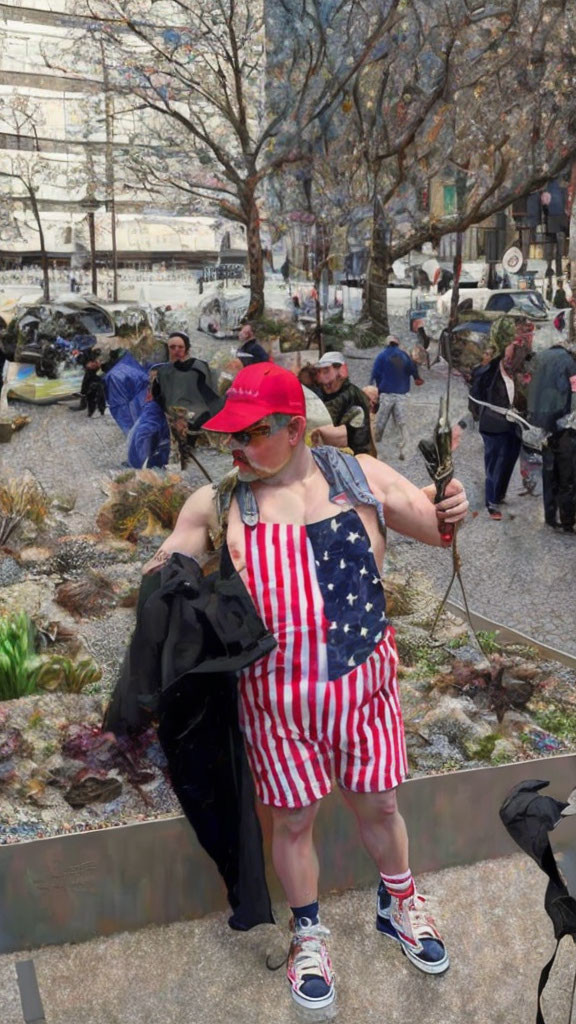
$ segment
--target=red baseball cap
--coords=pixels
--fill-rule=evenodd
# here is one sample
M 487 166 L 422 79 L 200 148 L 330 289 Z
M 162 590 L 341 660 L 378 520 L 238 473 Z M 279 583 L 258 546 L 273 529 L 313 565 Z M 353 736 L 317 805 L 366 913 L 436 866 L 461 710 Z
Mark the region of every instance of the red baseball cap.
M 304 394 L 301 384 L 293 373 L 270 362 L 263 362 L 243 368 L 237 375 L 227 392 L 225 405 L 221 411 L 203 425 L 203 429 L 225 433 L 231 433 L 245 429 L 269 414 L 281 413 L 306 417 L 306 406 Z

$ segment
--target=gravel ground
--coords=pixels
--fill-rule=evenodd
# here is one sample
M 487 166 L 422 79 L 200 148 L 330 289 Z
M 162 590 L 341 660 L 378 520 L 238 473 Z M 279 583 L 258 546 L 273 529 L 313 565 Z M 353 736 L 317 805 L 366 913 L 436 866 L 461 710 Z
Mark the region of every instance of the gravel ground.
M 498 523 L 489 519 L 483 505 L 483 452 L 481 439 L 476 429 L 467 429 L 455 457 L 456 475 L 465 483 L 473 511 L 459 535 L 462 570 L 472 610 L 576 655 L 574 565 L 576 537 L 552 532 L 544 526 L 541 497 L 518 497 L 521 485 L 518 469 L 512 479 L 504 520 Z M 119 473 L 126 457 L 126 440 L 109 414 L 89 420 L 84 413 L 71 411 L 66 405 L 38 406 L 13 403 L 14 410 L 30 416 L 31 423 L 0 450 L 2 472 L 17 475 L 29 470 L 52 497 L 61 497 L 63 510 L 57 512 L 59 534 L 93 533 L 97 513 L 105 498 L 101 483 Z M 153 807 L 145 807 L 129 794 L 91 815 L 68 814 L 67 822 L 47 820 L 29 810 L 15 818 L 8 814 L 0 834 L 0 844 L 57 832 L 67 828 L 74 831 L 133 818 L 174 812 L 176 806 L 169 788 L 162 785 L 154 794 Z M 419 438 L 431 435 L 446 382 L 446 366 L 439 365 L 424 373 L 425 387 L 414 388 L 407 401 L 408 439 L 406 462 L 399 462 L 397 440 L 391 427 L 379 447 L 379 455 L 420 486 L 429 481 L 417 445 Z M 83 644 L 103 668 L 102 698 L 114 683 L 133 624 L 134 610 L 121 607 L 106 617 L 82 622 Z M 392 532 L 389 538 L 389 564 L 393 569 L 423 572 L 432 591 L 443 592 L 451 572 L 451 559 L 444 550 L 427 549 Z M 141 544 L 133 560 L 103 567 L 105 574 L 135 585 L 143 563 L 157 544 L 151 537 Z M 361 385 L 368 383 L 375 351 L 352 351 L 349 360 L 351 378 Z M 215 481 L 230 467 L 228 458 L 211 449 L 202 449 L 198 456 Z M 218 342 L 197 333 L 192 339 L 194 354 L 207 359 L 229 342 Z M 452 418 L 455 422 L 466 410 L 466 388 L 459 377 L 452 381 Z M 0 582 L 7 585 L 20 579 L 21 568 L 9 557 L 2 564 L 5 575 Z M 187 475 L 193 488 L 204 482 L 203 475 L 192 466 Z M 392 326 L 409 344 L 410 338 L 401 319 Z M 43 580 L 36 579 L 23 586 L 43 588 Z M 73 511 L 65 512 L 72 494 L 76 499 Z
M 466 429 L 455 457 L 456 475 L 465 483 L 473 512 L 459 536 L 462 570 L 471 609 L 576 656 L 576 589 L 573 584 L 576 536 L 553 532 L 544 525 L 541 497 L 518 495 L 522 487 L 518 467 L 513 475 L 503 520 L 497 523 L 488 518 L 483 503 L 483 446 L 477 429 Z M 51 494 L 77 493 L 75 511 L 63 517 L 70 532 L 91 532 L 97 511 L 103 500 L 101 480 L 116 475 L 126 456 L 126 440 L 108 413 L 92 420 L 61 405 L 42 407 L 14 403 L 14 408 L 29 415 L 33 421 L 1 451 L 4 469 L 16 473 L 29 469 Z M 446 365 L 439 364 L 424 374 L 425 386 L 411 391 L 407 404 L 408 432 L 407 459 L 400 463 L 394 428 L 389 426 L 379 447 L 379 455 L 419 485 L 429 482 L 416 442 L 431 433 L 437 414 L 439 399 L 446 387 Z M 392 533 L 390 537 L 391 560 L 400 568 L 411 567 L 425 571 L 441 593 L 447 583 L 451 569 L 447 552 L 422 547 Z M 354 351 L 350 359 L 350 377 L 361 385 L 367 384 L 376 350 Z M 192 334 L 193 353 L 206 359 L 231 342 L 218 342 L 200 333 Z M 466 411 L 466 387 L 459 377 L 452 380 L 451 414 L 454 422 Z M 227 469 L 226 458 L 210 450 L 203 450 L 200 458 L 215 480 Z M 117 635 L 109 657 L 99 648 L 100 657 L 114 662 L 126 630 L 126 624 L 113 632 Z M 400 318 L 391 325 L 407 344 L 410 340 L 404 320 Z M 201 473 L 192 467 L 187 475 L 194 486 L 204 482 Z M 456 587 L 452 597 L 461 599 Z

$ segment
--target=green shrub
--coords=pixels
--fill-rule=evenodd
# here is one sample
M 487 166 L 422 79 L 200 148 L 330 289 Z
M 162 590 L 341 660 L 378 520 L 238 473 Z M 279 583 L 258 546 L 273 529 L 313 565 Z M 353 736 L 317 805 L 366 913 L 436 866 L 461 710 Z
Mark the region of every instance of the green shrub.
M 337 336 L 333 336 L 326 332 L 323 327 L 322 334 L 324 352 L 328 351 L 341 352 L 344 350 L 345 339 Z M 314 354 L 313 359 L 317 358 Z
M 383 338 L 381 336 L 369 331 L 355 331 L 353 337 L 355 347 L 360 350 L 382 346 Z
M 502 644 L 499 638 L 499 633 L 496 631 L 489 631 L 477 630 L 476 635 L 482 646 L 483 651 L 487 655 L 500 652 L 502 648 Z
M 336 342 L 336 339 L 341 339 L 342 343 L 351 338 L 352 332 L 350 325 L 345 325 L 341 323 L 328 321 L 324 321 L 321 326 L 322 334 L 329 337 Z M 336 344 L 335 345 L 335 350 L 339 350 Z
M 37 692 L 37 676 L 38 660 L 34 652 L 34 636 L 32 623 L 24 612 L 0 616 L 0 700 L 16 699 Z
M 81 693 L 86 687 L 100 680 L 102 676 L 101 669 L 90 659 L 83 659 L 77 662 L 63 656 L 56 655 L 44 662 L 37 672 L 37 685 L 39 689 L 77 694 Z
M 264 315 L 262 318 L 252 322 L 253 329 L 257 337 L 262 338 L 269 336 L 278 336 L 284 331 L 289 324 L 288 320 L 278 320 Z
M 445 646 L 449 649 L 456 650 L 466 645 L 469 639 L 466 633 L 461 635 L 453 638 L 447 642 Z
M 574 743 L 576 740 L 576 712 L 565 711 L 557 707 L 551 707 L 544 710 L 538 710 L 533 712 L 533 718 L 537 725 L 545 731 L 550 733 L 559 739 L 569 743 Z
M 43 690 L 78 694 L 102 678 L 101 668 L 89 658 L 77 661 L 58 655 L 42 660 L 35 653 L 34 636 L 35 630 L 32 622 L 23 611 L 7 615 L 0 615 L 0 701 L 16 699 L 38 693 Z M 30 728 L 41 724 L 42 718 L 40 713 L 33 712 L 29 722 Z
M 471 759 L 480 760 L 489 760 L 491 759 L 497 740 L 500 738 L 497 734 L 491 733 L 479 739 L 476 745 L 469 751 Z

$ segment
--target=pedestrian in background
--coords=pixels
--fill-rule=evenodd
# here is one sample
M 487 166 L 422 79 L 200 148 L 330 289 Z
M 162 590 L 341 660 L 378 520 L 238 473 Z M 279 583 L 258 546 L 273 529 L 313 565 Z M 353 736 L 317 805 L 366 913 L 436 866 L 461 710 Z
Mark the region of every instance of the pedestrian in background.
M 239 346 L 236 353 L 237 358 L 241 361 L 244 367 L 258 363 L 270 361 L 270 357 L 263 347 L 259 343 L 256 338 L 251 324 L 247 323 L 241 329 L 239 333 Z
M 485 502 L 490 518 L 497 521 L 502 519 L 501 505 L 505 500 L 508 486 L 520 452 L 521 444 L 521 431 L 518 425 L 506 417 L 507 412 L 522 404 L 522 396 L 516 380 L 524 364 L 526 356 L 532 345 L 533 325 L 525 330 L 522 324 L 512 325 L 513 339 L 506 347 L 502 356 L 498 355 L 476 373 L 470 391 L 470 398 L 478 400 L 479 414 L 479 428 L 484 446 L 485 475 Z
M 379 397 L 379 408 L 376 420 L 375 438 L 378 443 L 381 439 L 391 416 L 400 434 L 399 451 L 399 459 L 404 461 L 406 441 L 405 396 L 410 392 L 411 377 L 417 386 L 424 383 L 416 363 L 400 346 L 399 338 L 391 334 L 387 339 L 387 347 L 377 356 L 373 365 L 370 383 L 378 387 Z
M 559 342 L 548 349 L 537 353 L 532 364 L 532 377 L 528 394 L 529 421 L 547 431 L 549 435 L 542 450 L 542 480 L 545 523 L 554 529 L 573 533 L 576 520 L 576 416 L 572 415 L 572 407 L 576 412 L 576 358 Z
M 312 439 L 314 444 L 325 444 L 340 448 L 347 447 L 356 455 L 363 454 L 377 455 L 371 431 L 370 410 L 369 400 L 363 390 L 349 380 L 346 360 L 342 353 L 332 351 L 324 354 L 315 366 L 315 375 L 319 393 L 331 416 L 334 425 L 319 428 L 313 432 Z

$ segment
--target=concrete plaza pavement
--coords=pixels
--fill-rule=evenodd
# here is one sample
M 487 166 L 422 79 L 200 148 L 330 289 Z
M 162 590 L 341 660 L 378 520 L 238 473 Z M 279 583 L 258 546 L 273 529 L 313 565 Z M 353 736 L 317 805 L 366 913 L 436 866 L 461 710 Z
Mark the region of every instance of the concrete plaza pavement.
M 443 977 L 428 977 L 409 964 L 397 945 L 375 931 L 375 890 L 350 891 L 326 896 L 322 902 L 322 921 L 331 929 L 330 948 L 337 975 L 337 1002 L 329 1010 L 312 1012 L 296 1008 L 290 997 L 283 967 L 271 973 L 266 966 L 267 954 L 279 964 L 287 948 L 287 912 L 283 906 L 276 908 L 280 926 L 261 926 L 248 933 L 235 933 L 228 928 L 225 914 L 102 938 L 78 945 L 47 948 L 0 958 L 0 1019 L 3 1024 L 20 1024 L 24 1021 L 15 972 L 15 961 L 33 960 L 46 1024 L 223 1024 L 290 1024 L 337 1019 L 343 1024 L 531 1024 L 536 1018 L 536 992 L 539 974 L 555 947 L 551 923 L 542 908 L 546 878 L 529 859 L 520 854 L 423 876 L 419 881 L 448 945 L 453 964 Z M 569 1024 L 569 1004 L 574 971 L 574 945 L 565 938 L 549 983 L 545 1009 L 547 1024 Z

